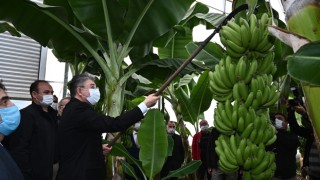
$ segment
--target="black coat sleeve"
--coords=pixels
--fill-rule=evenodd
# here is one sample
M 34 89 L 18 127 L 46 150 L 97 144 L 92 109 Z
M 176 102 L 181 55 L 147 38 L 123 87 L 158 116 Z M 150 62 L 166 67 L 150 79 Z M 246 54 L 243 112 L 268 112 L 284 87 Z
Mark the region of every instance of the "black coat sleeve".
M 217 140 L 219 135 L 218 131 L 214 128 L 213 128 L 210 134 L 209 139 L 207 150 L 207 160 L 208 168 L 212 168 L 217 169 L 218 167 L 218 162 L 219 158 L 215 150 L 216 144 L 215 146 L 215 141 Z
M 69 103 L 64 110 L 64 113 L 61 120 L 61 123 L 66 120 L 74 124 L 75 127 L 82 128 L 92 131 L 100 133 L 109 132 L 114 132 L 123 131 L 135 123 L 141 120 L 144 116 L 138 106 L 128 111 L 121 115 L 116 117 L 112 117 L 107 115 L 97 113 L 91 106 L 86 103 L 81 102 L 77 100 L 74 100 L 69 102 Z
M 295 115 L 295 111 L 290 109 L 289 107 L 287 111 L 288 113 L 288 119 L 287 117 L 290 127 L 290 128 L 292 131 L 293 132 L 299 136 L 301 136 L 307 138 L 311 136 L 313 132 L 312 133 L 312 129 L 310 129 L 303 127 L 299 126 L 299 124 L 297 122 Z
M 32 171 L 31 167 L 32 167 L 30 160 L 30 146 L 32 137 L 32 133 L 34 129 L 34 121 L 33 117 L 28 111 L 22 110 L 21 111 L 21 118 L 20 123 L 17 129 L 8 137 L 8 141 L 7 142 L 6 147 L 9 151 L 13 159 L 14 159 L 21 170 L 25 180 L 32 180 Z

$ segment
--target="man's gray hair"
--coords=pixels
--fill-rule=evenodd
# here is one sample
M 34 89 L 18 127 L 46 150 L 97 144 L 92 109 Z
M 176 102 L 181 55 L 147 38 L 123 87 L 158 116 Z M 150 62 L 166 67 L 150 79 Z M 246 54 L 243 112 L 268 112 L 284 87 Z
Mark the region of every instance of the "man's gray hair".
M 71 97 L 75 97 L 77 88 L 79 87 L 83 87 L 84 86 L 84 82 L 90 79 L 90 80 L 94 81 L 94 76 L 88 73 L 82 73 L 84 74 L 75 75 L 72 79 L 70 83 L 70 95 Z

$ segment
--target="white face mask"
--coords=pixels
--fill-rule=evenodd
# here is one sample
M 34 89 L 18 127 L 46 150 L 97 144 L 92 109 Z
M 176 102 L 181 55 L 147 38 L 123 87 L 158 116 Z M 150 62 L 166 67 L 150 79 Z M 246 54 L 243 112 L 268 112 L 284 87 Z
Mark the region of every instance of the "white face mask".
M 87 96 L 87 100 L 91 103 L 89 104 L 95 105 L 100 99 L 100 93 L 99 89 L 95 88 L 97 89 L 89 89 L 90 96 L 88 98 Z
M 199 127 L 201 128 L 201 131 L 207 131 L 209 129 L 209 125 L 207 125 Z
M 170 134 L 174 134 L 175 132 L 175 128 L 167 128 L 167 132 Z
M 282 122 L 283 124 L 283 121 L 278 119 L 275 119 L 275 126 L 278 130 L 279 129 L 283 127 Z
M 142 122 L 138 122 L 134 124 L 134 128 L 137 130 L 139 130 L 141 123 Z
M 43 100 L 40 102 L 41 106 L 47 107 L 51 105 L 53 102 L 53 95 L 43 95 Z

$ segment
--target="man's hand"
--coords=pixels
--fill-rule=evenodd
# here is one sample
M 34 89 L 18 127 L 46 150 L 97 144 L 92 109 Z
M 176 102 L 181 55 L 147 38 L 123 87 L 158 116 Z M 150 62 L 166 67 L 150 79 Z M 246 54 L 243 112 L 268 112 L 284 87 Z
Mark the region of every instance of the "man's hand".
M 148 95 L 144 101 L 145 105 L 149 108 L 155 105 L 159 99 L 161 97 L 154 95 L 156 94 L 152 94 Z
M 294 109 L 296 112 L 302 115 L 307 113 L 303 106 L 299 105 L 297 106 L 295 106 Z
M 104 144 L 102 145 L 103 155 L 107 155 L 112 149 L 112 147 L 109 147 L 108 144 Z

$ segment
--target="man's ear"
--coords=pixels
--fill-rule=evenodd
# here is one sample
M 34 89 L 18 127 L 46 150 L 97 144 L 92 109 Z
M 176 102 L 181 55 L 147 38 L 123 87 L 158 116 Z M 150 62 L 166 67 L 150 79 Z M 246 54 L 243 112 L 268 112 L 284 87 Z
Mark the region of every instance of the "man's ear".
M 32 99 L 36 97 L 37 93 L 37 92 L 34 91 L 31 93 Z
M 81 88 L 79 87 L 77 87 L 76 90 L 76 95 L 82 96 Z

